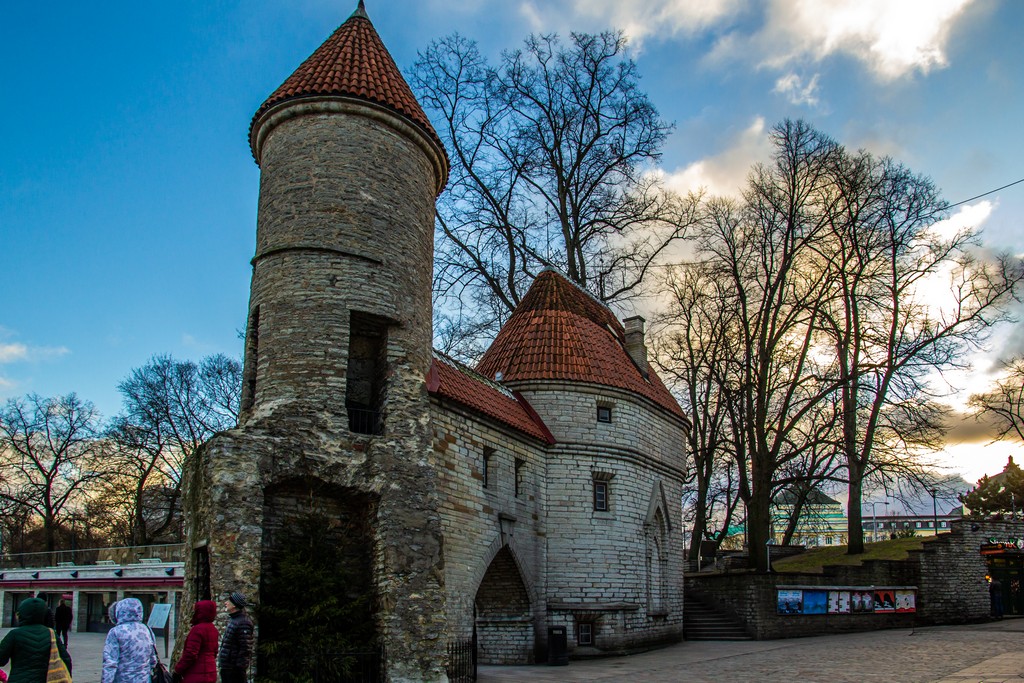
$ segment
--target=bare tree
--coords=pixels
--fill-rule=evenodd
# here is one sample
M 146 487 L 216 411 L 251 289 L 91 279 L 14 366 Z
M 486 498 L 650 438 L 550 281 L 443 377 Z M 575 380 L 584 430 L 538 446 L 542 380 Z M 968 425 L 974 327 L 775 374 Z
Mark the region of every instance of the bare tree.
M 1024 441 L 1024 357 L 1019 356 L 1003 363 L 1003 376 L 996 381 L 990 391 L 972 396 L 971 404 L 981 415 L 994 417 L 997 421 L 999 438 L 1015 435 L 1018 440 Z
M 62 397 L 44 398 L 34 394 L 21 399 L 10 399 L 0 413 L 0 497 L 20 508 L 30 510 L 40 521 L 43 527 L 47 552 L 56 549 L 59 528 L 66 514 L 81 502 L 89 486 L 107 475 L 103 450 L 105 444 L 100 438 L 100 416 L 90 402 L 80 400 L 74 393 Z
M 727 200 L 711 201 L 708 222 L 698 241 L 700 257 L 734 290 L 738 320 L 735 344 L 738 364 L 730 390 L 735 396 L 734 436 L 740 471 L 748 473 L 746 483 L 741 479 L 740 495 L 746 504 L 751 565 L 762 571 L 767 570 L 767 545 L 771 537 L 771 503 L 781 484 L 779 477 L 787 465 L 804 459 L 812 449 L 821 452 L 817 440 L 831 437 L 827 428 L 813 426 L 811 418 L 837 387 L 827 360 L 817 353 L 823 337 L 819 315 L 827 289 L 827 271 L 813 248 L 825 237 L 830 203 L 828 170 L 840 147 L 832 140 L 802 123 L 786 121 L 773 129 L 774 159 L 770 165 L 756 165 L 750 174 L 741 204 Z
M 492 334 L 521 298 L 539 270 L 553 266 L 604 301 L 620 301 L 640 292 L 651 267 L 670 243 L 684 236 L 696 217 L 697 197 L 681 198 L 666 190 L 652 171 L 671 126 L 662 120 L 639 86 L 636 65 L 626 54 L 623 34 L 608 32 L 595 35 L 574 33 L 566 46 L 554 35 L 530 36 L 523 49 L 504 53 L 497 68 L 487 64 L 474 43 L 454 34 L 433 43 L 420 55 L 411 75 L 412 85 L 435 122 L 450 155 L 452 167 L 448 189 L 438 202 L 435 292 L 440 310 L 457 309 L 447 319 L 466 334 L 448 335 L 455 339 Z M 471 315 L 459 306 L 472 299 Z M 449 345 L 449 351 L 460 351 L 461 343 Z
M 667 288 L 672 302 L 652 327 L 653 356 L 667 381 L 673 388 L 692 424 L 687 436 L 688 450 L 693 462 L 692 476 L 686 487 L 686 521 L 691 531 L 689 557 L 695 558 L 701 553 L 703 541 L 711 541 L 716 549 L 733 522 L 739 501 L 740 480 L 746 481 L 746 473 L 737 471 L 736 443 L 732 436 L 729 386 L 731 374 L 737 366 L 734 341 L 737 335 L 735 297 L 727 281 L 717 278 L 706 264 L 695 262 L 673 269 L 668 277 Z
M 156 356 L 141 368 L 135 369 L 118 385 L 123 397 L 123 412 L 114 419 L 107 436 L 117 445 L 116 462 L 117 477 L 103 493 L 113 505 L 128 519 L 120 523 L 130 531 L 132 543 L 142 544 L 175 538 L 179 535 L 181 474 L 184 461 L 203 443 L 215 433 L 233 426 L 237 420 L 241 382 L 241 366 L 236 360 L 219 354 L 205 358 L 199 363 L 175 360 L 169 356 Z
M 949 213 L 932 182 L 890 159 L 876 159 L 864 151 L 853 155 L 845 151 L 834 158 L 830 216 L 831 238 L 822 243 L 821 261 L 827 261 L 833 291 L 821 311 L 825 327 L 833 336 L 842 403 L 842 449 L 849 478 L 848 517 L 849 554 L 858 554 L 864 551 L 861 511 L 865 479 L 872 476 L 898 477 L 928 486 L 928 471 L 914 454 L 921 447 L 937 448 L 941 441 L 941 410 L 928 381 L 931 374 L 962 365 L 964 351 L 980 343 L 993 325 L 1007 318 L 1007 307 L 1024 276 L 1019 261 L 1006 255 L 985 257 L 979 255 L 974 231 L 967 229 L 945 238 L 931 228 Z

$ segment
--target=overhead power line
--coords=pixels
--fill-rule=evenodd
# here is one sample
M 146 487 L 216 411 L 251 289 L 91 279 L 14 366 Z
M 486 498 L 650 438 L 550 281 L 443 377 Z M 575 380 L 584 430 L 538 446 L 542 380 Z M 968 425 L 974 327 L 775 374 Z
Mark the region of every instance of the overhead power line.
M 1024 182 L 1024 178 L 1020 179 L 1005 185 L 972 197 L 950 205 L 946 208 L 951 208 L 976 200 L 1002 190 Z

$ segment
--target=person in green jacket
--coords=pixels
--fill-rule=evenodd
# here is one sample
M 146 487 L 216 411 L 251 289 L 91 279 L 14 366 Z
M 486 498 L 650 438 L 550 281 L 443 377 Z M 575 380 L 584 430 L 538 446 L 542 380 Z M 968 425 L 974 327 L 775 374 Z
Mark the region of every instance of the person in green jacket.
M 48 672 L 53 631 L 44 625 L 46 619 L 48 608 L 45 602 L 37 598 L 28 598 L 19 604 L 17 610 L 20 625 L 9 632 L 0 643 L 0 666 L 11 663 L 9 683 L 45 683 Z M 56 643 L 60 656 L 70 672 L 72 664 L 71 659 L 62 643 L 57 638 Z

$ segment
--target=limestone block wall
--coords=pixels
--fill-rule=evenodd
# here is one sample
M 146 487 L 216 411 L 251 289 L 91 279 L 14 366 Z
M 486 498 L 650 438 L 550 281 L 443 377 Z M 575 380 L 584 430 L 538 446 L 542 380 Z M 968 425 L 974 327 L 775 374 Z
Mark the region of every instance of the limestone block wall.
M 528 598 L 528 624 L 506 624 L 503 631 L 519 634 L 512 638 L 501 638 L 511 652 L 500 661 L 508 661 L 513 650 L 519 655 L 529 652 L 529 658 L 514 660 L 519 662 L 532 660 L 534 640 L 544 631 L 544 613 L 546 546 L 546 525 L 543 513 L 546 495 L 546 466 L 543 445 L 537 441 L 470 414 L 456 405 L 434 398 L 431 408 L 433 431 L 433 462 L 438 473 L 439 505 L 445 542 L 445 580 L 450 638 L 460 639 L 472 636 L 474 621 L 474 601 L 486 573 L 503 547 L 507 547 L 513 556 Z M 488 456 L 488 485 L 484 485 L 484 453 Z M 527 650 L 521 640 L 529 636 L 530 646 Z M 505 577 L 507 585 L 513 585 L 516 577 Z M 517 607 L 507 612 L 513 620 Z M 519 496 L 515 492 L 518 472 Z M 518 600 L 510 591 L 509 601 Z
M 685 423 L 630 393 L 599 387 L 545 383 L 515 385 L 542 417 L 557 441 L 547 452 L 548 625 L 566 625 L 570 647 L 578 646 L 578 626 L 582 621 L 591 624 L 594 645 L 580 648 L 575 654 L 619 651 L 682 637 L 682 535 L 679 526 L 685 459 Z M 594 510 L 594 480 L 606 482 L 608 493 L 608 511 Z M 611 423 L 597 422 L 598 404 L 612 409 Z
M 433 251 L 433 210 L 437 181 L 435 164 L 397 118 L 382 117 L 369 105 L 353 105 L 347 112 L 318 111 L 314 102 L 298 115 L 268 124 L 260 150 L 261 176 L 257 238 L 247 337 L 243 423 L 255 412 L 266 415 L 284 404 L 298 401 L 315 410 L 334 412 L 344 408 L 348 329 L 352 310 L 395 320 L 387 341 L 428 368 L 431 349 L 431 279 Z

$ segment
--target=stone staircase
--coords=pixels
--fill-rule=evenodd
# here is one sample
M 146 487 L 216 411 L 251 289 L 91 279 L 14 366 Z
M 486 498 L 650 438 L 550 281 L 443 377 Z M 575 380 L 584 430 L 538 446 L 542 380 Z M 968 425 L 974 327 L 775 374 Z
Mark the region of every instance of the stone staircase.
M 729 641 L 740 640 L 752 640 L 751 636 L 747 633 L 743 624 L 735 618 L 711 606 L 697 597 L 684 592 L 684 640 L 702 641 L 715 640 Z

